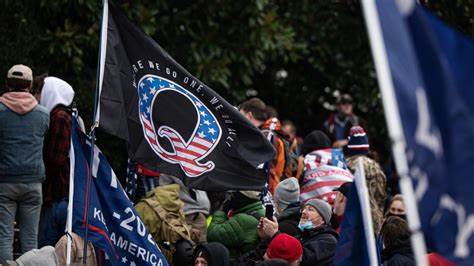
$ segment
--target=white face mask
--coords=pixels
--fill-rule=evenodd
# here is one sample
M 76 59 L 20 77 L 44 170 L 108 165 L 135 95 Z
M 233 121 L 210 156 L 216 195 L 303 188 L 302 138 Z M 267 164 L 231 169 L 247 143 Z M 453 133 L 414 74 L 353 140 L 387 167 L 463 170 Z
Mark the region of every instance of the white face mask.
M 314 227 L 312 222 L 311 221 L 307 221 L 305 222 L 301 222 L 298 224 L 298 228 L 302 231 L 304 231 L 306 229 L 312 229 Z

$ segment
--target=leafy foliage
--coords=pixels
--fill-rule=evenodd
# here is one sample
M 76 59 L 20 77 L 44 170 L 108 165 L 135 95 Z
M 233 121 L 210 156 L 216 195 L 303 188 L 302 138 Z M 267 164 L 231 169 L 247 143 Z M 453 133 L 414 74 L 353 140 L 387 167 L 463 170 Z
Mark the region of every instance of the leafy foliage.
M 233 1 L 229 0 L 184 0 L 180 1 L 150 0 L 116 0 L 126 14 L 186 68 L 232 103 L 237 104 L 246 98 L 251 91 L 279 110 L 281 118 L 295 121 L 302 135 L 320 127 L 331 106 L 336 92 L 350 92 L 356 100 L 356 112 L 366 120 L 373 146 L 384 154 L 388 153 L 385 123 L 359 0 L 314 1 L 254 0 Z M 95 85 L 101 3 L 96 0 L 2 0 L 0 4 L 0 42 L 3 54 L 0 58 L 0 73 L 5 73 L 10 66 L 17 63 L 22 63 L 32 66 L 35 74 L 47 72 L 67 80 L 76 90 L 76 99 L 86 125 L 90 125 Z M 474 9 L 468 0 L 421 1 L 448 23 L 467 35 L 474 36 Z M 124 143 L 99 133 L 98 141 L 115 165 L 123 166 L 125 158 Z

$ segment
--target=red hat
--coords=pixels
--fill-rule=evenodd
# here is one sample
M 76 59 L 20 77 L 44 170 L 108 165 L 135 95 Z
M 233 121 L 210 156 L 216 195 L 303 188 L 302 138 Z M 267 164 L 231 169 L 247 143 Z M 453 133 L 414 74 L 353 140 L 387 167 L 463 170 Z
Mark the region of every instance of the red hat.
M 303 250 L 302 246 L 299 240 L 285 233 L 281 233 L 276 236 L 270 243 L 266 252 L 268 259 L 282 259 L 291 262 L 297 260 L 302 256 Z

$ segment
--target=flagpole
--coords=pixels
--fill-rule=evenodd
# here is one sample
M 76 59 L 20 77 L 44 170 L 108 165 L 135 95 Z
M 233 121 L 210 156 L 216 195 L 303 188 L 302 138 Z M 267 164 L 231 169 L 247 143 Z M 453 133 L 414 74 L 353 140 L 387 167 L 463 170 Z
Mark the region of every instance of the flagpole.
M 374 0 L 362 0 L 362 6 L 365 20 L 370 42 L 373 58 L 377 72 L 379 86 L 383 100 L 384 112 L 392 145 L 392 151 L 397 171 L 400 177 L 399 185 L 402 192 L 407 209 L 407 218 L 411 233 L 411 241 L 415 259 L 418 265 L 428 265 L 426 259 L 426 248 L 424 238 L 422 233 L 415 195 L 412 182 L 410 178 L 407 158 L 405 153 L 406 147 L 406 143 L 399 113 L 398 105 L 395 97 L 394 88 L 391 75 L 380 23 L 379 16 Z
M 375 240 L 375 234 L 373 228 L 370 203 L 368 196 L 369 195 L 366 184 L 366 178 L 362 160 L 360 157 L 357 161 L 357 170 L 355 178 L 355 184 L 359 198 L 362 212 L 362 216 L 363 220 L 365 237 L 367 241 L 367 249 L 369 254 L 370 264 L 371 266 L 375 266 L 379 265 Z
M 69 195 L 68 201 L 67 218 L 67 239 L 66 260 L 66 264 L 67 266 L 71 265 L 72 240 L 72 219 L 73 207 L 74 185 L 74 177 L 75 161 L 74 146 L 73 148 L 72 135 L 71 137 L 69 155 L 70 160 L 70 164 Z M 72 119 L 76 119 L 75 115 Z M 76 127 L 72 127 L 74 131 L 74 129 Z M 75 123 L 74 120 L 73 123 Z
M 98 100 L 102 87 L 103 77 L 104 73 L 105 59 L 107 40 L 108 12 L 108 0 L 103 0 L 103 10 L 101 20 L 101 24 L 99 44 L 98 63 L 96 78 L 96 87 L 94 93 L 93 123 L 90 134 L 91 140 L 91 148 L 89 164 L 91 168 L 93 167 L 93 163 L 95 143 L 95 130 L 98 125 L 100 108 L 98 106 Z M 85 216 L 85 226 L 83 258 L 83 265 L 86 265 L 87 260 L 89 221 L 89 205 L 86 205 Z M 91 182 L 93 169 L 92 168 L 87 176 L 88 180 L 87 184 L 89 187 Z M 85 191 L 90 191 L 88 187 Z M 87 198 L 85 202 L 89 202 Z M 85 195 L 88 197 L 91 195 Z

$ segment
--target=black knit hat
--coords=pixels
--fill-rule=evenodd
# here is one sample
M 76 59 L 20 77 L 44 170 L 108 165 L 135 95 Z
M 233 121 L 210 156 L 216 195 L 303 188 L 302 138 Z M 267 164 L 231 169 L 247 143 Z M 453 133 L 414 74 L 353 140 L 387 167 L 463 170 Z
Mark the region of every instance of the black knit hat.
M 213 266 L 229 266 L 230 261 L 229 256 L 229 252 L 227 248 L 220 243 L 215 242 L 209 243 L 202 245 L 197 246 L 194 252 L 194 263 L 197 257 L 201 257 L 205 259 L 208 263 L 208 265 Z
M 331 146 L 331 142 L 329 138 L 324 132 L 319 130 L 315 130 L 307 135 L 304 139 L 302 147 L 302 154 L 303 156 L 315 150 L 323 149 L 332 147 Z

